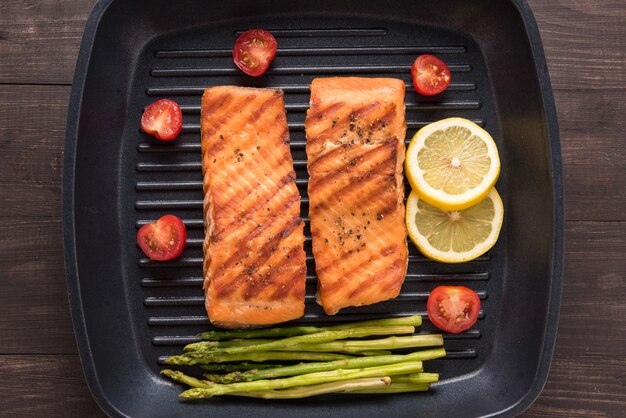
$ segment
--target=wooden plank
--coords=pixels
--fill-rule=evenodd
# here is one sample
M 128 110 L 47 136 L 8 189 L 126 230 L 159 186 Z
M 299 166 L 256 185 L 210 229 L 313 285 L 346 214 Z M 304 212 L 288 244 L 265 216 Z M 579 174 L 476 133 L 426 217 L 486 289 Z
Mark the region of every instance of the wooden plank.
M 3 168 L 0 172 L 0 183 L 3 203 L 0 207 L 0 217 L 36 218 L 54 217 L 58 219 L 61 214 L 61 187 L 66 115 L 70 91 L 70 87 L 62 86 L 25 86 L 4 85 L 0 87 L 0 136 L 2 140 L 0 147 L 0 162 Z
M 96 0 L 43 0 L 39 1 L 23 0 L 0 1 L 0 79 L 0 83 L 71 83 L 79 47 L 86 20 Z
M 626 237 L 626 222 L 567 222 L 565 234 L 565 275 L 557 351 L 563 355 L 571 356 L 580 355 L 589 356 L 592 362 L 594 356 L 619 357 L 626 357 L 626 306 L 617 295 L 626 295 Z
M 555 96 L 560 126 L 565 186 L 566 220 L 626 220 L 626 185 L 623 180 L 626 176 L 626 147 L 617 145 L 623 142 L 622 134 L 626 127 L 626 122 L 622 116 L 626 111 L 626 104 L 620 91 L 575 90 L 557 90 Z M 5 168 L 0 174 L 0 185 L 5 188 L 5 205 L 0 206 L 0 216 L 41 217 L 60 217 L 62 166 L 62 154 L 67 105 L 70 89 L 64 86 L 22 86 L 6 85 L 0 87 L 0 133 L 3 139 L 0 161 Z M 25 123 L 25 115 L 34 115 Z
M 623 374 L 626 369 L 626 304 L 622 303 L 621 295 L 626 294 L 626 223 L 600 222 L 567 222 L 565 233 L 565 266 L 564 285 L 558 333 L 554 358 L 546 387 L 535 404 L 526 412 L 524 416 L 612 417 L 623 416 L 626 406 L 626 381 Z
M 558 1 L 528 0 L 539 27 L 553 87 L 557 89 L 571 89 L 575 88 L 588 89 L 623 89 L 626 84 L 626 68 L 624 64 L 626 57 L 624 42 L 626 38 L 626 10 L 623 0 L 562 0 Z
M 77 355 L 0 355 L 0 386 L 4 395 L 0 398 L 0 409 L 2 416 L 11 417 L 33 417 L 37 416 L 56 417 L 106 417 L 92 398 L 85 382 Z
M 605 356 L 594 357 L 577 355 L 564 356 L 557 352 L 553 360 L 550 377 L 547 384 L 538 400 L 521 416 L 526 417 L 539 417 L 543 418 L 554 417 L 584 418 L 591 417 L 623 417 L 626 405 L 626 386 L 623 372 L 626 368 L 626 357 L 617 358 Z
M 77 353 L 70 316 L 65 282 L 61 236 L 61 221 L 58 219 L 24 220 L 0 223 L 0 246 L 3 250 L 0 254 L 0 271 L 2 271 L 2 290 L 0 294 L 0 353 Z
M 626 220 L 626 143 L 624 136 L 626 129 L 626 103 L 623 91 L 613 90 L 556 90 L 555 97 L 560 131 L 564 176 L 566 220 Z
M 626 345 L 626 306 L 617 295 L 626 294 L 626 260 L 623 256 L 626 252 L 626 222 L 567 222 L 565 232 L 566 270 L 558 340 L 554 359 L 546 388 L 536 403 L 526 412 L 524 416 L 620 416 L 626 403 L 626 393 L 623 372 L 626 367 L 624 353 Z M 0 409 L 12 416 L 31 416 L 45 410 L 55 416 L 98 416 L 96 406 L 89 400 L 77 360 L 74 356 L 0 355 L 0 390 L 4 395 L 0 401 Z M 41 290 L 45 282 L 57 283 L 51 289 L 63 287 L 62 281 L 50 280 L 58 274 L 45 274 L 46 268 L 35 264 L 25 271 L 16 268 L 12 274 L 19 285 L 9 286 L 6 298 L 0 299 L 0 333 L 4 340 L 13 338 L 13 346 L 0 348 L 3 353 L 12 348 L 21 353 L 29 352 L 34 341 L 36 351 L 51 348 L 38 345 L 37 341 L 51 338 L 63 347 L 62 340 L 72 339 L 66 329 L 62 338 L 55 338 L 61 319 L 42 315 L 29 324 L 22 314 L 10 315 L 11 311 L 23 312 L 25 308 L 42 304 L 32 302 L 33 295 L 50 292 L 51 288 Z M 16 245 L 11 238 L 17 235 L 31 237 L 35 235 L 28 225 L 12 227 L 2 226 L 0 236 L 8 238 L 0 244 L 7 249 L 0 259 L 0 266 L 6 266 L 11 259 L 16 266 L 24 266 L 23 261 L 30 258 L 43 259 L 52 257 L 57 248 L 49 253 L 41 253 L 42 243 L 59 233 L 52 228 L 38 227 L 41 241 L 26 240 Z M 44 300 L 44 304 L 60 306 L 61 294 Z M 28 257 L 36 247 L 40 249 L 38 257 Z M 5 323 L 12 323 L 12 328 L 8 331 Z M 28 393 L 29 403 L 22 402 Z M 50 325 L 54 330 L 45 331 Z M 27 278 L 29 286 L 23 286 Z M 17 301 L 5 307 L 12 300 Z
M 557 2 L 548 2 L 541 0 L 528 1 L 537 20 L 543 42 L 554 88 L 623 88 L 625 81 L 624 54 L 623 41 L 626 34 L 626 11 L 621 0 L 597 0 L 592 2 L 581 0 L 564 0 Z M 71 83 L 78 50 L 86 19 L 96 0 L 43 0 L 36 2 L 25 0 L 11 0 L 7 2 L 0 2 L 0 57 L 0 83 Z

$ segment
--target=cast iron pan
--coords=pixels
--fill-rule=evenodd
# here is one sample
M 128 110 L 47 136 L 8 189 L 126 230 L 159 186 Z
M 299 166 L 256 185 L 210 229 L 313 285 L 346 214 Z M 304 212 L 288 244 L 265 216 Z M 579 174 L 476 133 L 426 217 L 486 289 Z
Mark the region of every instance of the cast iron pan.
M 562 278 L 563 197 L 558 130 L 553 100 L 539 35 L 530 10 L 522 0 L 430 1 L 234 1 L 230 2 L 142 0 L 104 0 L 97 4 L 88 22 L 78 61 L 69 110 L 65 154 L 64 187 L 64 233 L 67 285 L 76 335 L 87 383 L 100 406 L 110 415 L 139 417 L 248 416 L 294 417 L 445 416 L 513 415 L 528 407 L 541 391 L 546 379 L 556 334 Z M 199 129 L 200 96 L 204 88 L 218 84 L 282 88 L 285 94 L 295 167 L 302 199 L 302 214 L 307 223 L 307 179 L 303 124 L 309 98 L 308 86 L 312 78 L 340 75 L 395 77 L 407 82 L 408 139 L 421 126 L 445 117 L 461 116 L 479 123 L 492 134 L 499 148 L 503 170 L 497 186 L 505 204 L 505 220 L 498 243 L 487 255 L 471 262 L 449 266 L 426 259 L 410 244 L 409 271 L 400 297 L 391 301 L 345 311 L 328 318 L 314 302 L 316 278 L 309 240 L 306 316 L 297 323 L 322 324 L 381 317 L 424 313 L 429 290 L 441 284 L 470 286 L 480 294 L 483 309 L 476 327 L 460 335 L 446 335 L 447 359 L 427 363 L 428 370 L 440 372 L 442 380 L 426 393 L 379 396 L 337 395 L 289 401 L 222 398 L 192 403 L 177 400 L 181 387 L 158 376 L 160 358 L 174 353 L 210 326 L 203 306 L 202 277 L 202 200 Z M 136 245 L 136 229 L 168 212 L 183 218 L 188 228 L 188 246 L 178 260 L 161 264 L 148 261 Z M 269 71 L 260 78 L 250 78 L 235 68 L 230 53 L 237 34 L 251 28 L 269 29 L 278 39 L 279 51 Z M 183 133 L 172 143 L 159 143 L 139 131 L 142 108 L 158 98 L 170 98 L 181 103 L 184 115 Z M 410 64 L 419 53 L 436 54 L 451 66 L 453 83 L 442 95 L 428 98 L 417 95 L 410 85 Z M 422 332 L 435 331 L 426 319 Z

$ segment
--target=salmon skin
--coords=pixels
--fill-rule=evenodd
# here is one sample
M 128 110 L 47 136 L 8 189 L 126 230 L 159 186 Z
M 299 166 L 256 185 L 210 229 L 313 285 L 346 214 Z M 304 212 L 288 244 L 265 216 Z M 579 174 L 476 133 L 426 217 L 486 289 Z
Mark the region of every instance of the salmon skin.
M 221 86 L 206 89 L 202 97 L 201 116 L 201 140 L 204 202 L 203 206 L 205 230 L 203 271 L 206 307 L 210 321 L 217 326 L 235 328 L 274 324 L 298 318 L 304 314 L 306 259 L 304 248 L 304 224 L 300 217 L 300 196 L 296 185 L 284 104 L 284 95 L 281 90 Z
M 385 78 L 315 78 L 311 84 L 311 100 L 305 123 L 309 179 L 308 193 L 310 205 L 309 211 L 313 252 L 319 281 L 317 298 L 327 314 L 332 315 L 345 307 L 371 304 L 396 297 L 399 293 L 406 274 L 408 255 L 404 217 L 404 204 L 403 167 L 406 129 L 404 99 L 405 85 L 401 80 Z

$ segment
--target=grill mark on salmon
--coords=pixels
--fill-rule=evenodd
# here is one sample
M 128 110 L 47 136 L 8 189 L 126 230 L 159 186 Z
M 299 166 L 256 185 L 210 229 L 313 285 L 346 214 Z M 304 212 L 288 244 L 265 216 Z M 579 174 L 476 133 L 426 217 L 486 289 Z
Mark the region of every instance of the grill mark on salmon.
M 302 221 L 298 218 L 287 225 L 280 231 L 271 237 L 269 241 L 265 243 L 262 247 L 256 249 L 256 258 L 253 257 L 246 260 L 249 266 L 246 272 L 249 277 L 258 270 L 258 266 L 263 265 L 277 250 L 277 246 L 300 225 Z M 243 242 L 235 249 L 233 255 L 221 266 L 225 270 L 232 268 L 235 264 L 241 260 L 241 254 L 246 252 L 247 242 Z M 223 297 L 228 296 L 238 287 L 239 283 L 230 282 L 223 286 L 218 288 L 218 295 Z M 272 267 L 279 267 L 283 264 L 290 264 L 290 258 L 285 257 L 281 263 L 274 264 Z M 264 225 L 276 223 L 276 219 L 265 223 Z M 245 280 L 245 277 L 240 278 Z M 266 229 L 267 227 L 261 228 Z
M 207 130 L 203 135 L 204 136 L 205 134 L 210 136 L 217 135 L 228 122 L 234 118 L 235 111 L 239 110 L 243 110 L 253 101 L 251 100 L 245 104 L 243 109 L 237 109 L 236 106 L 237 106 L 235 101 L 233 107 L 224 110 L 224 116 L 216 121 L 212 122 Z M 211 159 L 215 159 L 228 145 L 223 134 L 219 134 L 218 137 L 220 140 L 205 148 L 202 153 L 204 158 Z
M 287 296 L 293 287 L 297 284 L 298 274 L 302 274 L 301 271 L 306 270 L 305 265 L 298 270 L 293 271 L 289 274 L 283 274 L 281 282 L 274 282 L 274 278 L 271 276 L 266 280 L 269 282 L 277 285 L 272 287 L 264 286 L 248 286 L 244 292 L 244 297 L 246 300 L 257 296 L 263 292 L 268 292 L 268 288 L 270 290 L 267 296 L 268 300 L 279 300 L 283 297 Z M 276 266 L 279 271 L 282 266 Z M 296 253 L 292 249 L 291 253 Z M 270 289 L 276 289 L 273 291 Z
M 276 91 L 273 97 L 265 102 L 265 103 L 254 112 L 252 114 L 250 118 L 249 123 L 253 123 L 257 121 L 262 114 L 275 103 L 278 99 L 282 98 L 282 96 L 280 92 Z
M 276 290 L 270 295 L 270 299 L 274 300 L 275 299 L 279 300 L 283 298 L 289 294 L 294 288 L 297 283 L 297 279 L 301 274 L 306 273 L 306 267 L 301 267 L 301 268 L 293 272 L 289 280 L 286 280 L 286 283 L 276 287 Z M 304 289 L 297 289 L 297 297 L 304 297 L 305 295 Z
M 212 114 L 215 110 L 219 109 L 223 109 L 226 104 L 232 101 L 233 95 L 227 92 L 222 93 L 210 103 L 208 103 L 203 109 L 204 114 Z
M 242 105 L 235 100 L 231 101 L 231 106 L 227 107 L 222 106 L 219 110 L 220 118 L 216 120 L 212 120 L 208 126 L 207 124 L 206 130 L 202 135 L 213 135 L 217 133 L 228 121 L 232 120 L 235 111 L 242 111 L 243 109 L 237 107 Z M 256 100 L 257 96 L 254 94 L 252 94 L 247 96 L 244 100 L 243 106 L 248 106 Z M 212 147 L 207 147 L 207 153 L 212 156 L 215 152 Z M 217 113 L 215 110 L 213 113 Z
M 218 234 L 222 234 L 225 230 L 227 232 L 232 226 L 239 223 L 243 220 L 249 219 L 251 217 L 256 215 L 267 219 L 270 219 L 276 216 L 290 208 L 300 200 L 299 196 L 292 196 L 287 200 L 283 201 L 281 205 L 275 209 L 269 208 L 271 210 L 266 212 L 260 211 L 267 202 L 248 209 L 244 213 L 239 215 L 235 218 L 228 218 L 232 221 L 224 225 L 220 224 L 220 228 Z M 273 195 L 273 196 L 279 193 L 277 190 Z
M 313 119 L 321 119 L 327 116 L 331 115 L 336 111 L 342 108 L 345 104 L 344 102 L 340 102 L 336 103 L 333 103 L 326 107 L 327 108 L 318 109 L 314 112 L 312 112 L 310 116 L 306 115 L 309 117 Z
M 401 260 L 395 260 L 389 267 L 387 271 L 383 271 L 379 273 L 375 276 L 361 282 L 349 295 L 350 298 L 354 298 L 364 293 L 368 290 L 372 288 L 381 284 L 381 281 L 387 280 L 388 271 L 401 270 L 403 264 Z M 394 282 L 390 283 L 386 283 L 386 286 L 397 287 Z M 398 281 L 402 283 L 403 278 L 396 276 Z M 397 248 L 389 254 L 390 255 L 397 250 Z
M 358 212 L 363 206 L 372 207 L 372 201 L 383 192 L 385 188 L 395 185 L 395 177 L 390 175 L 386 176 L 380 176 L 380 174 L 376 180 L 380 182 L 376 184 L 377 187 L 371 190 L 365 195 L 361 195 L 362 201 L 358 202 L 354 202 L 351 206 L 353 208 L 353 212 Z M 371 175 L 365 175 L 362 179 L 357 179 L 353 182 L 349 182 L 347 185 L 336 191 L 333 190 L 333 194 L 343 193 L 347 195 L 353 192 L 358 192 L 362 187 L 362 183 L 371 179 L 372 176 L 376 176 L 377 172 L 373 172 Z M 315 205 L 314 212 L 332 210 L 334 205 L 341 203 L 336 201 L 336 199 L 332 199 Z M 397 206 L 397 201 L 389 201 L 377 210 L 376 214 L 395 210 Z
M 385 195 L 385 190 L 396 185 L 396 178 L 392 175 L 382 175 L 374 171 L 359 178 L 352 178 L 343 186 L 339 189 L 331 189 L 328 197 L 318 203 L 318 200 L 313 192 L 313 204 L 311 208 L 312 212 L 329 211 L 333 211 L 336 205 L 340 204 L 344 200 L 348 200 L 352 199 L 352 195 L 357 194 L 362 190 L 364 182 L 368 186 L 377 186 L 368 190 L 366 194 L 361 194 L 353 198 L 359 198 L 359 202 L 351 202 L 351 213 L 356 213 L 364 207 L 372 209 L 375 208 L 376 215 L 389 211 L 394 211 L 397 207 L 398 201 L 390 199 L 381 201 L 380 197 Z M 373 203 L 380 203 L 377 206 Z M 341 196 L 340 200 L 337 196 Z M 319 182 L 315 181 L 316 185 Z
M 314 174 L 322 172 L 337 172 L 350 171 L 355 168 L 357 164 L 370 161 L 371 160 L 363 161 L 369 158 L 380 157 L 386 155 L 385 153 L 392 153 L 389 157 L 395 164 L 397 143 L 394 139 L 393 141 L 388 141 L 379 146 L 367 148 L 363 147 L 364 151 L 359 153 L 357 149 L 353 154 L 353 151 L 357 148 L 353 147 L 354 143 L 349 143 L 338 146 L 316 159 L 309 165 L 309 170 Z M 335 165 L 340 164 L 345 161 L 343 165 L 338 167 Z
M 341 117 L 334 117 L 338 111 L 342 109 L 343 107 L 333 109 L 334 113 L 326 114 L 320 114 L 328 119 L 331 119 L 330 126 L 308 139 L 307 137 L 307 142 L 311 145 L 322 143 L 328 138 L 335 138 L 336 141 L 342 141 L 342 139 L 349 141 L 350 132 L 354 132 L 356 128 L 356 124 L 354 123 L 357 119 L 375 111 L 380 108 L 380 103 L 369 104 L 355 110 Z M 337 139 L 336 136 L 338 132 L 342 132 Z M 349 129 L 346 130 L 346 125 Z
M 242 327 L 273 324 L 297 318 L 303 315 L 306 268 L 303 226 L 298 202 L 300 198 L 296 185 L 284 107 L 284 94 L 278 90 L 223 86 L 206 89 L 202 99 L 201 119 L 205 233 L 203 270 L 207 312 L 213 324 L 226 327 Z
M 350 156 L 350 161 L 331 172 L 326 173 L 322 178 L 316 178 L 315 182 L 310 183 L 309 192 L 315 192 L 318 188 L 326 186 L 329 183 L 337 180 L 342 177 L 352 175 L 359 170 L 359 166 L 365 162 L 369 162 L 382 155 L 383 160 L 376 162 L 374 166 L 368 168 L 367 172 L 356 178 L 355 180 L 361 180 L 369 176 L 374 173 L 382 174 L 386 172 L 392 173 L 395 168 L 397 159 L 396 146 L 393 142 L 389 142 L 384 145 L 355 156 Z M 341 160 L 338 150 L 333 150 L 309 165 L 310 171 L 315 173 L 317 165 L 324 159 L 330 159 Z M 385 159 L 386 153 L 390 154 Z
M 222 172 L 222 176 L 228 179 L 228 189 L 220 188 L 218 193 L 214 190 L 205 190 L 205 206 L 210 202 L 215 210 L 230 210 L 226 213 L 232 218 L 246 219 L 252 216 L 266 216 L 267 212 L 260 215 L 261 210 L 269 211 L 272 204 L 279 203 L 281 199 L 293 197 L 293 185 L 289 185 L 295 178 L 291 164 L 291 155 L 288 151 L 277 158 L 269 159 L 264 155 L 259 156 L 265 161 L 253 162 L 244 167 L 244 175 L 249 171 L 257 173 L 257 178 L 249 179 L 247 183 L 243 180 L 239 183 L 232 184 L 231 178 L 241 177 L 240 173 Z M 275 179 L 274 172 L 279 173 L 284 172 L 285 176 L 281 179 Z M 222 159 L 213 159 L 218 164 L 222 164 Z M 233 159 L 231 163 L 237 164 L 238 160 Z M 206 180 L 203 188 L 208 189 Z M 236 147 L 235 151 L 240 151 Z
M 380 254 L 374 254 L 365 260 L 365 262 L 344 273 L 343 277 L 336 281 L 327 285 L 326 288 L 328 290 L 333 290 L 340 289 L 346 285 L 346 283 L 352 282 L 352 276 L 360 270 L 364 270 L 371 264 L 378 261 L 383 258 L 388 256 L 399 250 L 399 248 L 396 244 L 380 251 Z M 333 266 L 326 266 L 325 269 L 320 270 L 322 272 Z M 344 254 L 350 256 L 351 253 Z
M 247 219 L 255 213 L 279 194 L 284 191 L 285 186 L 291 183 L 295 180 L 295 174 L 289 173 L 277 182 L 276 186 L 271 195 L 267 195 L 263 200 L 257 202 L 251 206 L 244 209 L 244 212 L 240 212 L 241 208 L 241 202 L 244 197 L 250 194 L 250 190 L 243 190 L 223 203 L 215 204 L 216 209 L 226 212 L 229 211 L 236 215 L 236 220 L 240 220 Z M 268 212 L 265 216 L 270 216 Z M 227 228 L 230 224 L 224 226 Z M 286 208 L 290 206 L 285 206 Z
M 288 127 L 285 127 L 281 135 L 279 136 L 282 138 L 282 142 L 287 145 L 290 145 L 290 139 Z
M 408 257 L 404 219 L 402 172 L 406 126 L 404 115 L 404 81 L 392 79 L 337 77 L 313 80 L 311 87 L 311 103 L 305 123 L 309 176 L 309 194 L 312 243 L 319 283 L 318 300 L 327 314 L 331 315 L 348 306 L 359 306 L 379 302 L 397 296 L 404 278 Z
M 353 244 L 350 249 L 342 252 L 333 258 L 333 263 L 326 265 L 320 262 L 316 267 L 317 275 L 322 275 L 329 269 L 333 267 L 335 262 L 340 263 L 353 256 L 352 254 L 354 251 L 359 252 L 363 250 L 366 246 L 362 249 L 358 247 L 355 249 Z M 383 207 L 377 207 L 375 211 L 376 217 L 383 218 L 396 210 L 397 204 L 395 201 Z M 324 234 L 321 234 L 317 229 L 315 232 L 311 232 L 312 239 L 314 240 L 319 237 L 321 238 Z M 342 244 L 345 245 L 346 239 L 338 241 Z M 355 211 L 362 210 L 362 207 L 355 207 Z M 317 216 L 317 214 L 313 214 L 312 216 Z M 363 226 L 367 228 L 368 224 Z M 365 235 L 364 232 L 361 236 Z M 376 195 L 373 192 L 372 195 Z M 363 244 L 367 244 L 365 241 Z M 397 248 L 395 245 L 393 248 Z M 356 235 L 357 233 L 352 232 Z M 385 254 L 386 256 L 390 254 Z

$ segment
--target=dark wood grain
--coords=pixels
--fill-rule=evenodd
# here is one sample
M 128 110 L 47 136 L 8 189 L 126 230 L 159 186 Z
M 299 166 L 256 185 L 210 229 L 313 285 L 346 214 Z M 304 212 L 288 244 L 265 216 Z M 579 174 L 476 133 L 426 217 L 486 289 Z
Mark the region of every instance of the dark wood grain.
M 618 416 L 626 404 L 626 381 L 623 376 L 626 365 L 626 307 L 616 295 L 626 294 L 626 259 L 624 255 L 626 251 L 626 222 L 566 222 L 566 268 L 559 331 L 553 364 L 546 388 L 537 402 L 525 413 L 529 416 L 590 416 Z M 67 307 L 62 268 L 51 269 L 45 265 L 35 266 L 31 264 L 27 271 L 11 271 L 9 281 L 2 284 L 8 296 L 0 298 L 0 353 L 9 353 L 76 352 Z M 6 265 L 8 259 L 16 259 L 15 266 L 27 265 L 28 254 L 36 253 L 51 259 L 50 264 L 55 265 L 54 258 L 61 255 L 57 248 L 44 252 L 41 243 L 59 237 L 53 222 L 49 225 L 18 225 L 1 229 L 2 236 L 15 237 L 20 234 L 26 237 L 39 236 L 40 242 L 25 238 L 22 244 L 0 258 L 0 263 Z M 47 371 L 55 380 L 67 373 L 80 373 L 79 368 L 64 370 L 65 366 Z M 69 396 L 78 398 L 85 388 L 78 385 L 73 389 L 65 388 Z M 24 362 L 42 356 L 17 356 Z M 19 390 L 6 383 L 3 391 Z M 41 396 L 36 402 L 50 402 L 47 396 Z M 0 356 L 0 365 L 4 357 L 15 359 L 15 356 Z M 23 311 L 24 307 L 30 308 L 27 316 Z M 29 373 L 29 368 L 19 370 Z M 0 241 L 5 248 L 7 243 Z
M 539 27 L 554 89 L 623 89 L 626 84 L 626 69 L 623 64 L 626 57 L 625 41 L 626 37 L 626 10 L 623 0 L 528 0 Z
M 622 134 L 626 129 L 626 106 L 623 91 L 569 90 L 557 90 L 555 96 L 561 132 L 562 154 L 565 176 L 566 220 L 626 220 L 626 184 L 623 180 L 626 176 L 626 146 L 617 146 L 623 139 Z M 71 87 L 64 86 L 0 85 L 0 133 L 3 139 L 0 161 L 5 169 L 0 175 L 0 183 L 5 191 L 6 204 L 0 207 L 0 216 L 14 216 L 25 217 L 60 216 L 62 162 L 67 106 Z M 24 115 L 36 115 L 27 124 L 23 123 Z M 590 108 L 597 111 L 589 112 Z
M 0 220 L 0 384 L 0 416 L 104 416 L 87 390 L 79 363 L 68 310 L 61 245 L 61 186 L 63 147 L 67 105 L 76 57 L 84 25 L 95 0 L 12 0 L 0 2 L 0 164 Z M 626 305 L 622 302 L 626 291 L 626 122 L 626 3 L 622 0 L 529 0 L 541 33 L 555 97 L 560 128 L 566 196 L 565 271 L 562 306 L 555 353 L 546 388 L 524 416 L 535 417 L 626 417 Z
M 600 88 L 625 88 L 626 70 L 623 65 L 625 55 L 624 42 L 626 27 L 626 11 L 621 0 L 556 0 L 552 1 L 528 0 L 538 22 L 554 88 Z M 11 0 L 0 2 L 0 48 L 4 54 L 0 64 L 0 83 L 42 83 L 71 84 L 74 66 L 86 19 L 96 0 Z
M 626 385 L 624 381 L 623 371 L 626 367 L 626 360 L 622 358 L 608 358 L 604 356 L 564 356 L 558 350 L 553 359 L 550 378 L 540 397 L 522 416 L 527 417 L 563 417 L 574 418 L 605 417 L 609 418 L 624 417 L 626 400 Z
M 70 84 L 73 78 L 73 72 L 86 20 L 96 0 L 10 0 L 0 2 L 0 49 L 2 53 L 0 61 L 0 83 Z
M 1 142 L 0 163 L 3 167 L 0 177 L 4 204 L 0 205 L 0 216 L 20 219 L 50 217 L 59 219 L 61 212 L 61 187 L 63 156 L 63 148 L 67 108 L 70 91 L 70 86 L 0 85 L 0 134 Z
M 559 327 L 554 358 L 546 387 L 539 398 L 524 415 L 528 416 L 545 417 L 551 416 L 582 417 L 618 417 L 626 414 L 626 380 L 623 375 L 626 370 L 626 305 L 620 301 L 626 293 L 626 239 L 626 222 L 568 222 L 566 230 L 565 255 L 565 277 Z
M 0 378 L 3 394 L 0 398 L 0 415 L 7 417 L 102 417 L 106 416 L 99 408 L 93 399 L 86 385 L 81 369 L 78 355 L 0 355 Z
M 554 93 L 560 130 L 564 179 L 565 201 L 565 220 L 626 220 L 626 180 L 626 139 L 623 135 L 626 130 L 626 106 L 624 90 L 585 90 L 556 90 Z
M 70 316 L 65 282 L 61 236 L 61 220 L 57 219 L 23 220 L 14 220 L 0 224 L 0 264 L 2 273 L 0 299 L 0 354 L 77 353 Z

